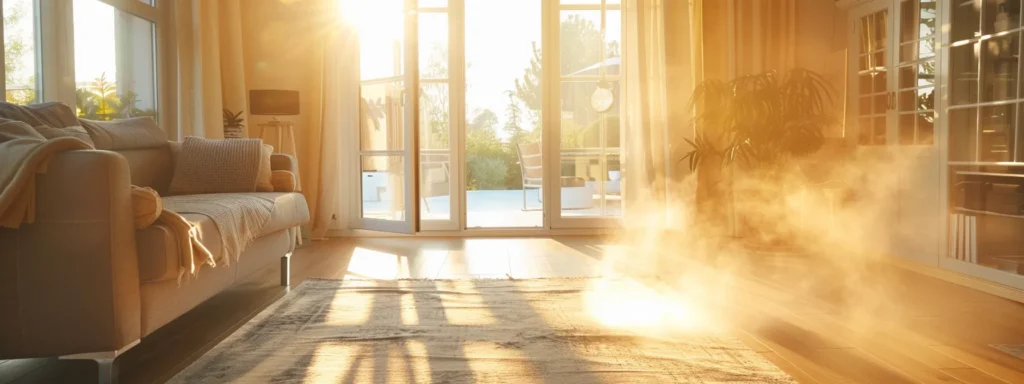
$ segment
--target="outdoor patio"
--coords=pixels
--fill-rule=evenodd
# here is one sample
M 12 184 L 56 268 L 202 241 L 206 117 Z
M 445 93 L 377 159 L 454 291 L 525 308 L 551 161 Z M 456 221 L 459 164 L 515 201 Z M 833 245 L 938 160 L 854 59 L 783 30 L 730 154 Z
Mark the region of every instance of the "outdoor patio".
M 479 190 L 467 192 L 467 228 L 526 228 L 543 226 L 542 203 L 539 199 L 539 189 L 526 189 L 526 206 L 528 210 L 523 211 L 523 190 Z M 604 209 L 601 209 L 600 195 L 594 195 L 593 208 L 581 209 L 563 210 L 561 215 L 576 217 L 621 217 L 621 198 L 616 195 L 611 195 L 606 198 Z M 420 205 L 420 215 L 423 220 L 449 220 L 450 204 L 450 197 L 446 195 L 422 199 Z M 370 217 L 374 213 L 388 214 L 391 201 L 363 201 L 363 209 Z

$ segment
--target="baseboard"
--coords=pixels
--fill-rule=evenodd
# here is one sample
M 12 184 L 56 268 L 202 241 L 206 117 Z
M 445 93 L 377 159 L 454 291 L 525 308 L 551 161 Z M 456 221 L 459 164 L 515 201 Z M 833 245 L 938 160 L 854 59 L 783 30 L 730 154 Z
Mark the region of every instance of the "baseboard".
M 1024 303 L 1024 290 L 1022 290 L 971 276 L 922 264 L 904 260 L 895 257 L 891 257 L 889 262 L 895 265 L 908 270 L 980 291 L 1020 303 Z

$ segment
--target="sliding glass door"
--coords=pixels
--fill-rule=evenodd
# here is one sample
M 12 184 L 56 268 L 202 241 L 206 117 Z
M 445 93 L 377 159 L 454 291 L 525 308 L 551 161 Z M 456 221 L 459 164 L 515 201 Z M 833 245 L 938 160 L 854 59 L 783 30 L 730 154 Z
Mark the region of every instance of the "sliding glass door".
M 541 229 L 614 225 L 621 215 L 621 192 L 624 179 L 620 165 L 619 58 L 621 51 L 621 11 L 617 0 L 377 0 L 355 3 L 359 9 L 360 54 L 362 107 L 358 149 L 360 186 L 357 222 L 359 228 L 405 232 L 436 231 Z

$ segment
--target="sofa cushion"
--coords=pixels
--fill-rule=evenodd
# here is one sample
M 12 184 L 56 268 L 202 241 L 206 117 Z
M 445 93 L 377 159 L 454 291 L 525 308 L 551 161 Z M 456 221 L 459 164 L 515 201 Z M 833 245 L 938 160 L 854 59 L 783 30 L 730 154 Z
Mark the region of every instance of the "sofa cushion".
M 104 121 L 80 119 L 81 125 L 95 144 L 96 149 L 107 150 L 122 150 L 156 148 L 165 147 L 167 140 L 166 133 L 159 127 L 154 119 L 150 117 L 135 117 L 133 118 L 117 119 L 109 121 Z
M 295 227 L 306 224 L 310 221 L 309 209 L 303 195 L 298 193 L 277 192 L 258 193 L 265 196 L 273 197 L 275 204 L 271 217 L 260 231 L 260 236 Z
M 177 278 L 179 262 L 179 251 L 172 231 L 165 226 L 157 224 L 136 232 L 136 237 L 139 261 L 140 280 L 144 282 L 154 282 Z M 309 211 L 303 195 L 296 193 L 287 193 L 267 192 L 265 193 L 254 193 L 274 199 L 274 207 L 270 218 L 260 231 L 261 236 L 309 223 Z M 212 253 L 215 260 L 220 260 L 223 250 L 219 229 L 209 217 L 199 214 L 182 214 L 184 218 L 198 226 L 201 242 Z

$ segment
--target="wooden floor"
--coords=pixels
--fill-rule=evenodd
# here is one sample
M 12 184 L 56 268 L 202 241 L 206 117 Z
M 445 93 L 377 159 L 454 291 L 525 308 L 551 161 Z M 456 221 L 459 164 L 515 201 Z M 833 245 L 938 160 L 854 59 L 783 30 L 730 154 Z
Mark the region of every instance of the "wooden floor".
M 733 334 L 802 383 L 1024 383 L 1024 361 L 990 345 L 1015 345 L 1024 350 L 1024 305 L 885 264 L 865 266 L 854 273 L 817 256 L 753 256 L 734 271 L 734 292 L 720 310 Z M 609 244 L 594 238 L 524 239 L 334 239 L 305 245 L 293 257 L 293 287 L 310 278 L 363 278 L 384 279 L 407 278 L 457 279 L 470 278 L 522 278 L 600 276 L 606 273 L 601 260 Z M 288 292 L 277 284 L 278 268 L 272 265 L 154 333 L 116 361 L 122 383 L 164 382 L 262 309 Z M 59 382 L 88 383 L 95 376 L 95 365 L 89 362 L 31 359 L 0 362 L 0 383 Z

